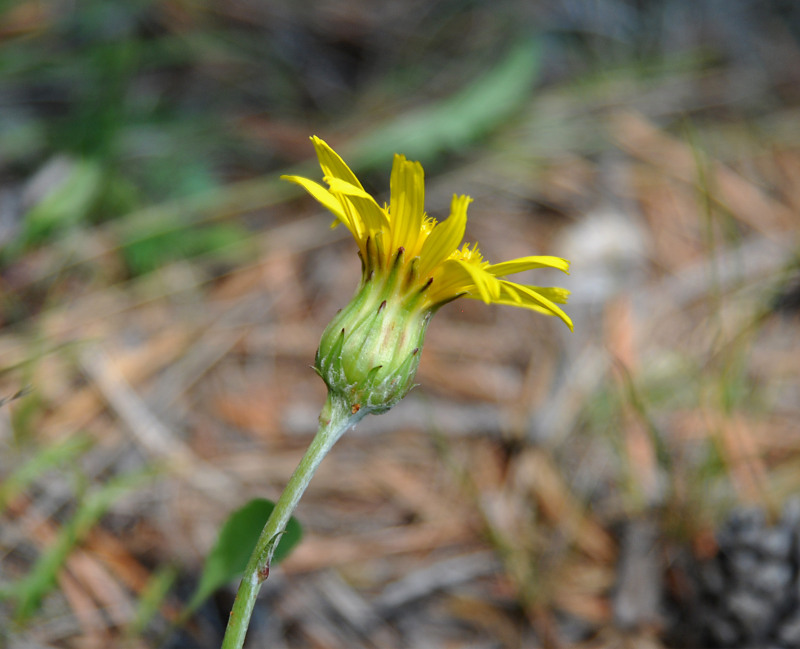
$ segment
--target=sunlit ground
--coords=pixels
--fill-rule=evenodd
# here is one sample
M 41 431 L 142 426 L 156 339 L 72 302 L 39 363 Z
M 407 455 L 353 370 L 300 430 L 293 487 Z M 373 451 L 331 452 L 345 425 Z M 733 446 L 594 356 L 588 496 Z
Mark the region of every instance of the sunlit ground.
M 797 492 L 800 487 L 800 283 L 797 260 L 800 177 L 800 11 L 788 3 L 474 2 L 323 2 L 312 11 L 295 3 L 86 2 L 73 6 L 29 0 L 4 8 L 0 17 L 0 540 L 0 647 L 218 647 L 237 584 L 222 588 L 182 625 L 176 624 L 226 517 L 251 497 L 277 498 L 314 432 L 326 389 L 310 367 L 323 328 L 354 292 L 361 268 L 353 241 L 320 207 L 277 176 L 289 172 L 319 177 L 308 135 L 319 134 L 345 155 L 371 192 L 385 201 L 393 152 L 421 161 L 427 172 L 427 213 L 444 219 L 453 193 L 472 195 L 467 235 L 492 262 L 536 253 L 569 257 L 573 273 L 531 272 L 524 282 L 568 286 L 574 334 L 553 318 L 464 299 L 442 308 L 429 329 L 415 391 L 389 414 L 365 419 L 327 457 L 298 509 L 304 541 L 268 578 L 253 620 L 249 646 L 281 648 L 800 647 Z

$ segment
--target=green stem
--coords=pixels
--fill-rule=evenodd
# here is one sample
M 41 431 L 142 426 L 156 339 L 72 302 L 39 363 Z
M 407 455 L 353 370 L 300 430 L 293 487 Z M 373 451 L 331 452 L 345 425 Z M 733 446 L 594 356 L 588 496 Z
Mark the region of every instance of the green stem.
M 344 432 L 354 425 L 367 413 L 365 408 L 353 414 L 344 400 L 330 395 L 320 415 L 318 431 L 279 499 L 262 532 L 245 569 L 229 619 L 221 649 L 242 649 L 257 595 L 263 582 L 267 578 L 271 558 L 279 536 L 284 530 L 292 514 L 321 461 Z

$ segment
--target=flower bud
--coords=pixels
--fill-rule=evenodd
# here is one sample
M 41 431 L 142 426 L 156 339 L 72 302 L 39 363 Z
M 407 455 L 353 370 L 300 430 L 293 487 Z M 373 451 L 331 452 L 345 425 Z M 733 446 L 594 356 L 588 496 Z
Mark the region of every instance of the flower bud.
M 406 395 L 414 385 L 414 378 L 418 367 L 425 333 L 432 314 L 431 309 L 419 308 L 421 291 L 403 291 L 408 269 L 401 263 L 404 251 L 400 247 L 389 272 L 375 273 L 367 269 L 358 291 L 350 303 L 336 315 L 324 332 L 316 355 L 315 370 L 322 377 L 331 393 L 344 399 L 354 413 L 362 409 L 372 413 L 385 413 Z

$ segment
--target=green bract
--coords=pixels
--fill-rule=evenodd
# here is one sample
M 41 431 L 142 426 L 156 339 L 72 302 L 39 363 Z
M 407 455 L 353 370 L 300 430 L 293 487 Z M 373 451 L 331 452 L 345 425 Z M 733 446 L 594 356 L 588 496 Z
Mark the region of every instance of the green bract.
M 425 333 L 434 309 L 424 307 L 423 295 L 425 288 L 408 292 L 407 288 L 413 277 L 412 268 L 403 264 L 404 250 L 399 248 L 389 272 L 381 274 L 366 271 L 354 299 L 338 313 L 324 331 L 316 357 L 315 369 L 323 379 L 331 393 L 344 399 L 354 413 L 362 409 L 374 413 L 382 413 L 388 410 L 404 397 L 413 386 Z M 367 243 L 368 249 L 375 249 L 372 241 Z

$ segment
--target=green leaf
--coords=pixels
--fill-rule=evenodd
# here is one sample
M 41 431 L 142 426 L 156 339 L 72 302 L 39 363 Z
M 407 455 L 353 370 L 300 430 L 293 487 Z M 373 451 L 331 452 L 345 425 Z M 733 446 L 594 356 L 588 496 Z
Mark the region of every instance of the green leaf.
M 216 544 L 207 557 L 202 576 L 195 592 L 182 615 L 184 619 L 217 589 L 234 579 L 243 573 L 266 522 L 275 507 L 274 503 L 265 499 L 254 499 L 231 514 L 221 530 Z M 271 561 L 276 563 L 287 557 L 302 537 L 302 527 L 293 516 L 280 538 Z
M 56 176 L 46 193 L 24 216 L 22 238 L 22 246 L 37 244 L 54 232 L 86 222 L 91 208 L 102 187 L 103 177 L 103 169 L 97 161 L 89 159 L 75 159 L 63 156 L 50 163 L 50 174 Z
M 528 100 L 539 72 L 541 59 L 541 43 L 534 39 L 525 39 L 512 46 L 508 55 L 493 68 L 457 93 L 447 99 L 405 114 L 390 122 L 366 133 L 349 147 L 343 148 L 341 153 L 356 168 L 367 168 L 377 166 L 394 153 L 401 152 L 410 159 L 431 161 L 442 153 L 462 149 L 510 119 Z
M 214 224 L 202 227 L 158 233 L 145 238 L 139 238 L 124 246 L 123 253 L 132 273 L 136 275 L 151 272 L 168 263 L 183 258 L 190 258 L 205 255 L 221 260 L 225 259 L 226 252 L 242 254 L 244 248 L 252 239 L 248 232 L 242 227 L 232 224 Z

